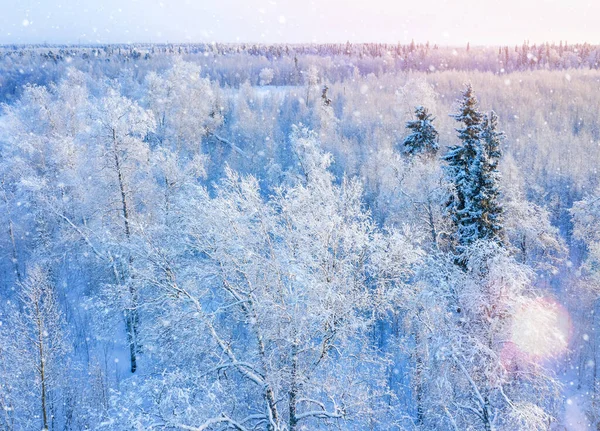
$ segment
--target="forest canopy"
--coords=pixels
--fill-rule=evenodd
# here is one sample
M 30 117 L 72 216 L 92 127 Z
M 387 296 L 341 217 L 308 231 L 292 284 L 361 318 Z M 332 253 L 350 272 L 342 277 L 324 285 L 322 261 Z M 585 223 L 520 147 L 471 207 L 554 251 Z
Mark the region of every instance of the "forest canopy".
M 234 430 L 549 430 L 559 426 L 598 426 L 597 331 L 599 232 L 600 47 L 562 43 L 511 47 L 444 48 L 427 44 L 229 45 L 218 44 L 1 47 L 0 52 L 0 252 L 0 430 L 127 430 L 131 429 Z

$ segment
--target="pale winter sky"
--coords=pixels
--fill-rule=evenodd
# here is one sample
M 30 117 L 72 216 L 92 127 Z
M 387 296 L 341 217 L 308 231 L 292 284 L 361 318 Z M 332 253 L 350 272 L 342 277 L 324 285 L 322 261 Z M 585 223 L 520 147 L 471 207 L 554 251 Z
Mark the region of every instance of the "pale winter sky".
M 557 41 L 600 43 L 600 0 L 264 0 L 0 0 L 0 44 L 19 43 L 100 43 L 133 42 L 330 42 L 398 42 L 407 43 L 411 40 L 449 45 L 519 44 L 526 40 L 533 42 Z

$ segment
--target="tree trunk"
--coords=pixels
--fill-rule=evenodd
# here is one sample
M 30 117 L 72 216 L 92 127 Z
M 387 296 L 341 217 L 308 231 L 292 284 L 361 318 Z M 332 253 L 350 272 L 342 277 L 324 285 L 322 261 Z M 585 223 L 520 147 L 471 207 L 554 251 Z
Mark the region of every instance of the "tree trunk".
M 490 409 L 490 405 L 487 396 L 483 399 L 485 400 L 485 404 L 482 408 L 482 418 L 484 423 L 484 427 L 485 431 L 493 431 L 493 428 L 491 420 Z
M 438 246 L 437 241 L 437 233 L 434 220 L 432 207 L 430 198 L 428 196 L 427 203 L 428 220 L 430 227 L 430 234 L 431 232 L 433 246 L 437 249 Z
M 597 407 L 598 403 L 598 388 L 597 375 L 598 363 L 597 352 L 598 334 L 594 332 L 593 337 L 593 376 L 592 383 L 593 403 L 593 407 Z M 598 301 L 595 301 L 594 306 L 594 311 L 592 321 L 592 327 L 595 328 L 597 327 Z
M 46 382 L 44 353 L 44 330 L 41 316 L 40 303 L 35 303 L 38 343 L 39 365 L 38 369 L 39 373 L 41 388 L 41 403 L 43 426 L 43 430 L 49 430 L 48 425 L 47 408 L 46 404 L 47 400 L 47 393 Z
M 270 415 L 273 423 L 278 424 L 279 418 L 274 392 L 271 386 L 267 383 L 265 394 L 265 396 L 269 410 Z M 263 364 L 263 369 L 267 370 L 266 369 L 265 352 L 264 348 L 264 344 L 261 337 L 259 337 L 259 352 L 261 356 Z M 271 423 L 269 423 L 268 428 L 269 431 L 274 431 L 275 429 Z
M 12 259 L 14 270 L 17 280 L 19 283 L 22 281 L 18 263 L 18 257 L 15 238 L 14 233 L 14 228 L 12 220 L 9 215 L 8 222 L 8 231 L 11 243 L 12 250 L 11 251 Z M 8 198 L 6 192 L 3 186 L 3 195 L 4 201 L 7 207 L 7 213 L 9 206 Z M 4 186 L 4 179 L 1 184 Z
M 417 329 L 415 332 L 415 357 L 415 393 L 416 397 L 417 417 L 417 425 L 419 426 L 423 424 L 424 420 L 423 397 L 423 360 L 422 355 L 419 348 L 420 342 L 420 337 Z
M 12 219 L 9 218 L 9 235 L 11 240 L 12 250 L 12 258 L 14 269 L 15 274 L 18 282 L 20 283 L 22 281 L 18 263 L 18 258 L 16 244 L 14 234 L 14 230 L 13 226 Z
M 268 409 L 269 423 L 267 427 L 268 431 L 275 431 L 274 423 L 278 429 L 279 416 L 274 392 L 270 384 L 266 383 L 265 392 L 265 396 Z M 264 374 L 266 381 L 267 369 L 267 364 L 265 348 L 262 336 L 260 334 L 257 328 L 255 328 L 255 333 L 257 340 L 258 348 Z M 251 313 L 254 319 L 258 319 L 254 310 L 252 301 L 250 301 Z
M 137 292 L 130 280 L 121 280 L 128 283 L 131 299 L 131 307 L 125 311 L 126 326 L 130 355 L 130 369 L 133 374 L 137 368 L 138 334 L 139 316 L 137 308 Z M 117 173 L 122 206 L 121 207 L 124 223 L 125 234 L 128 242 L 131 236 L 129 213 L 125 183 L 122 171 L 121 161 L 119 155 L 118 141 L 116 136 L 116 132 L 113 128 L 113 145 L 115 169 Z M 129 270 L 132 267 L 133 259 L 131 254 L 128 259 Z
M 297 376 L 298 356 L 298 349 L 297 340 L 294 340 L 292 345 L 291 360 L 291 368 L 289 398 L 289 431 L 296 431 L 298 422 L 296 414 L 296 407 L 298 392 Z

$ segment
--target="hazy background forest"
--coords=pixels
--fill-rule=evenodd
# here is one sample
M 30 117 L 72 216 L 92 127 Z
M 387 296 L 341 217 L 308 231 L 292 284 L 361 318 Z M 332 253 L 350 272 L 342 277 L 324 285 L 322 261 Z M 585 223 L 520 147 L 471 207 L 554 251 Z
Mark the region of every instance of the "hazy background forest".
M 70 46 L 5 46 L 0 49 L 0 425 L 0 430 L 70 429 L 305 430 L 314 429 L 397 430 L 600 430 L 598 358 L 599 241 L 600 46 L 560 42 L 556 44 L 450 48 L 427 44 L 234 45 L 221 44 Z M 457 194 L 447 156 L 448 147 L 459 145 L 457 114 L 470 83 L 484 119 L 498 117 L 499 175 L 492 174 L 502 212 L 499 239 L 461 243 L 448 211 L 448 200 Z M 428 109 L 439 149 L 412 155 L 405 144 L 418 106 Z

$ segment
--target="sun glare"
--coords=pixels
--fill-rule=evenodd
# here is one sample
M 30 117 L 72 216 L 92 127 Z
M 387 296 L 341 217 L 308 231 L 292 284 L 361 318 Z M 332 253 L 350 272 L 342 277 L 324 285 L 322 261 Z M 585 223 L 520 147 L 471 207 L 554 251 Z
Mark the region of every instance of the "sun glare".
M 568 346 L 571 329 L 570 317 L 561 305 L 552 300 L 545 298 L 528 299 L 519 309 L 513 317 L 511 340 L 520 352 L 534 357 L 538 359 L 550 359 L 566 352 Z

